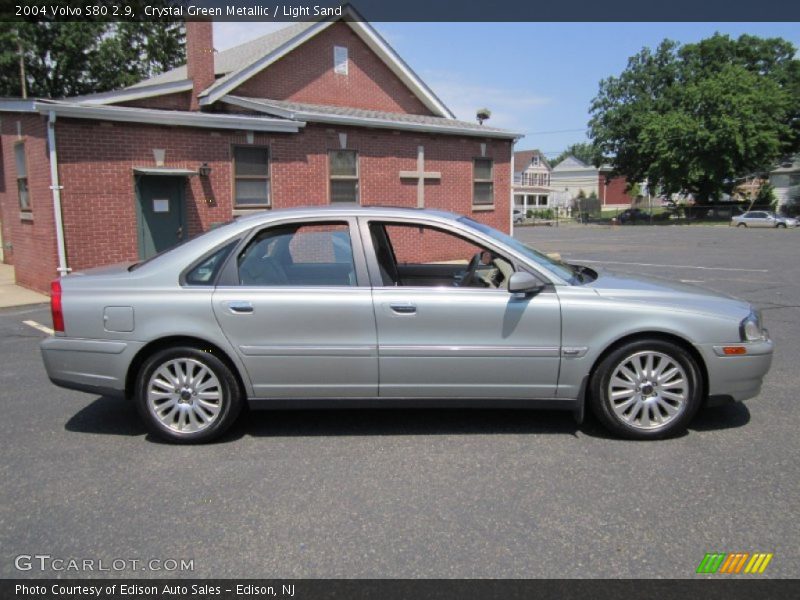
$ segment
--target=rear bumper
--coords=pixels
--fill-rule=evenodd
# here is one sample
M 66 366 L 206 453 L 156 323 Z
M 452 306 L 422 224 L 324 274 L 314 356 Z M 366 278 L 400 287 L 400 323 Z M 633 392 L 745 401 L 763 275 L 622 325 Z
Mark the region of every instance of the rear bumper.
M 51 337 L 44 340 L 40 346 L 46 371 L 51 382 L 60 387 L 104 395 L 121 396 L 125 394 L 125 385 L 128 369 L 135 355 L 145 344 L 138 342 L 80 339 L 56 337 Z
M 760 392 L 764 377 L 770 369 L 774 348 L 772 340 L 768 339 L 763 341 L 731 345 L 745 346 L 748 352 L 744 355 L 720 356 L 721 344 L 704 344 L 695 346 L 702 355 L 708 371 L 708 386 L 710 404 L 718 404 L 723 398 L 728 401 L 740 402 L 757 396 Z

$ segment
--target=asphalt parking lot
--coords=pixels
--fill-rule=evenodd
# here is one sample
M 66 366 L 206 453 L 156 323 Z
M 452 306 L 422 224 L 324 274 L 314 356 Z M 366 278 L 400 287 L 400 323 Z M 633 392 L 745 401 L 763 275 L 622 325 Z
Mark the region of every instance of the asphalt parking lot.
M 15 556 L 36 553 L 79 559 L 194 559 L 192 572 L 120 571 L 120 576 L 269 577 L 478 577 L 485 578 L 578 577 L 691 578 L 706 552 L 774 552 L 774 557 L 763 577 L 800 577 L 800 419 L 797 403 L 800 327 L 800 231 L 746 230 L 702 226 L 518 228 L 517 237 L 544 250 L 560 252 L 566 259 L 625 272 L 650 273 L 696 283 L 745 298 L 761 307 L 778 350 L 761 395 L 746 404 L 702 411 L 686 436 L 648 444 L 610 439 L 592 419 L 578 428 L 568 413 L 504 411 L 397 411 L 249 413 L 221 443 L 196 447 L 167 446 L 148 436 L 126 402 L 54 388 L 46 379 L 37 346 L 44 334 L 22 322 L 30 319 L 49 326 L 49 313 L 44 307 L 0 310 L 0 436 L 0 577 L 78 575 L 14 569 Z

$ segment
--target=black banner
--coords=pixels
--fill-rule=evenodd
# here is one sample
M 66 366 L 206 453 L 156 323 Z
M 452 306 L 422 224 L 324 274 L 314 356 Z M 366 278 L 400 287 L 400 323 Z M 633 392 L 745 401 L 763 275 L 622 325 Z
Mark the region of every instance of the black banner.
M 163 580 L 0 580 L 0 597 L 4 600 L 82 600 L 94 598 L 100 600 L 156 600 L 195 599 L 246 600 L 278 598 L 284 600 L 336 599 L 347 600 L 420 600 L 424 599 L 451 600 L 544 600 L 553 599 L 630 600 L 640 598 L 655 600 L 663 598 L 700 598 L 707 600 L 769 599 L 799 597 L 800 589 L 797 580 L 768 580 L 736 576 L 727 579 L 681 580 L 320 580 L 193 580 L 185 579 Z
M 738 22 L 800 21 L 800 2 L 787 2 L 783 0 L 762 0 L 756 4 L 749 0 L 674 0 L 668 2 L 644 2 L 640 0 L 573 0 L 569 2 L 536 2 L 529 0 L 397 0 L 355 0 L 350 4 L 365 20 L 376 22 L 675 22 L 707 21 Z M 176 21 L 210 19 L 217 21 L 310 21 L 342 14 L 344 2 L 332 0 L 6 0 L 0 4 L 0 21 L 37 20 L 73 21 L 95 20 L 116 21 L 134 20 L 153 21 Z

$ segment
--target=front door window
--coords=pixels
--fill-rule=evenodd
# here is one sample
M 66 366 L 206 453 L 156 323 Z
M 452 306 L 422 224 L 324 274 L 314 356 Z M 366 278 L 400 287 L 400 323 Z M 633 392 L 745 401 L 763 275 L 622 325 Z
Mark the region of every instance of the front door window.
M 510 277 L 514 270 L 512 263 L 506 258 L 487 248 L 467 239 L 435 227 L 392 223 L 372 222 L 369 228 L 379 267 L 382 286 L 412 286 L 435 287 L 442 286 L 480 288 L 506 288 Z

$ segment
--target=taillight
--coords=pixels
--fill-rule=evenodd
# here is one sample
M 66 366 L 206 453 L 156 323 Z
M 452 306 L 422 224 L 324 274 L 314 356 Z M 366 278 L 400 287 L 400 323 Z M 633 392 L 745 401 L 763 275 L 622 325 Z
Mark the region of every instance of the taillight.
M 60 280 L 56 279 L 51 282 L 51 310 L 53 327 L 54 331 L 63 333 L 65 329 L 64 324 L 64 319 L 62 305 L 62 290 Z

